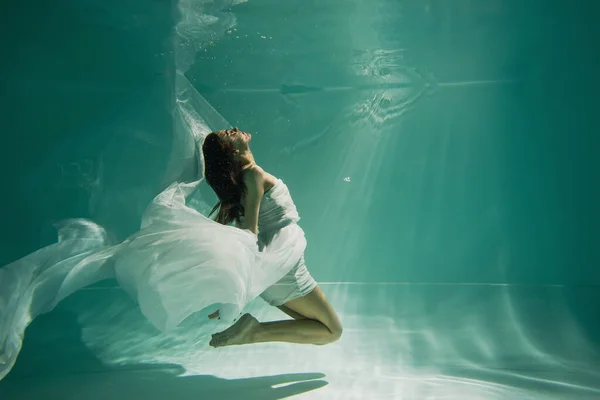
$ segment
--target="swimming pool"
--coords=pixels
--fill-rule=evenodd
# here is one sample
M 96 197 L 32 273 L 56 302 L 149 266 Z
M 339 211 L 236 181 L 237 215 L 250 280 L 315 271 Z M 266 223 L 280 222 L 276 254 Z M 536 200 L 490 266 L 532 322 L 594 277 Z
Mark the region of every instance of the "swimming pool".
M 14 7 L 6 14 L 15 35 L 4 76 L 12 98 L 5 109 L 10 135 L 2 156 L 7 185 L 14 190 L 2 199 L 6 218 L 1 251 L 2 266 L 55 240 L 52 220 L 87 216 L 106 226 L 117 241 L 136 229 L 145 205 L 167 181 L 194 172 L 191 130 L 202 127 L 239 126 L 254 134 L 253 150 L 264 167 L 284 179 L 292 191 L 308 238 L 307 265 L 340 314 L 345 330 L 341 341 L 322 347 L 269 344 L 213 350 L 190 327 L 159 335 L 112 280 L 77 292 L 31 324 L 16 366 L 0 384 L 3 398 L 124 396 L 195 398 L 200 394 L 217 398 L 323 398 L 592 399 L 600 396 L 597 306 L 600 300 L 597 244 L 598 120 L 595 110 L 597 48 L 592 3 L 523 4 L 516 1 L 335 1 L 323 2 L 228 1 L 134 2 L 75 2 L 58 7 L 41 4 Z M 257 300 L 249 309 L 260 319 L 280 319 L 284 315 Z M 205 187 L 195 200 L 199 209 L 210 207 L 215 199 Z

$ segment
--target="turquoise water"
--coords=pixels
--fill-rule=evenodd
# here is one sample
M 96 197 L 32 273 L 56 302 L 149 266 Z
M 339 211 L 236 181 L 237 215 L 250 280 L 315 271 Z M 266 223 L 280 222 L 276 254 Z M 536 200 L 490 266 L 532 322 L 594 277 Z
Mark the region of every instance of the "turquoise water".
M 322 348 L 275 344 L 215 350 L 194 343 L 194 331 L 158 335 L 119 288 L 110 281 L 78 292 L 30 325 L 16 368 L 0 384 L 1 398 L 75 397 L 96 398 L 129 394 L 159 398 L 280 398 L 291 395 L 312 399 L 592 399 L 600 397 L 598 370 L 600 360 L 598 222 L 599 121 L 596 109 L 598 51 L 594 2 L 444 1 L 301 1 L 195 2 L 67 2 L 59 6 L 38 2 L 10 6 L 2 15 L 6 57 L 2 67 L 5 144 L 0 151 L 5 188 L 0 246 L 1 266 L 56 240 L 52 222 L 71 217 L 91 217 L 120 239 L 137 229 L 145 205 L 169 181 L 189 168 L 190 147 L 176 112 L 193 110 L 210 125 L 229 124 L 253 133 L 253 151 L 262 167 L 285 180 L 297 204 L 308 239 L 307 265 L 340 314 L 346 330 L 340 342 Z M 282 314 L 257 301 L 250 309 L 260 319 L 283 318 Z M 215 197 L 206 189 L 202 200 L 211 205 Z

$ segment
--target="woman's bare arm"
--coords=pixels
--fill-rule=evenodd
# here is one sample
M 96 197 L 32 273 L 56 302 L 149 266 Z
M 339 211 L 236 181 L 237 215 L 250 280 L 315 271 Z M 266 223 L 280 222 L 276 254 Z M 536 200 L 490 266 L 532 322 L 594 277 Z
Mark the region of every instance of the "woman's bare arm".
M 246 187 L 246 191 L 244 201 L 244 207 L 245 211 L 244 220 L 242 225 L 242 229 L 247 229 L 251 231 L 255 234 L 258 234 L 258 221 L 260 204 L 264 193 L 264 177 L 256 168 L 250 168 L 244 174 L 244 182 Z

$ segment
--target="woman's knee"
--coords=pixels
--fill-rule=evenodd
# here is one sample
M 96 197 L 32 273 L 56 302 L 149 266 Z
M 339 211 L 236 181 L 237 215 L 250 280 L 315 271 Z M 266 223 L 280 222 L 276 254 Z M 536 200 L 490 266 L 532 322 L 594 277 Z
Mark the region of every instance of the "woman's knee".
M 332 342 L 338 341 L 341 337 L 343 332 L 343 329 L 341 325 L 340 326 L 332 328 L 330 328 L 332 338 Z
M 311 293 L 300 298 L 287 302 L 283 311 L 290 310 L 308 319 L 316 320 L 325 326 L 330 333 L 322 338 L 322 344 L 327 344 L 335 342 L 341 338 L 343 331 L 342 325 L 340 320 L 332 306 L 328 301 L 318 285 Z
M 341 338 L 343 332 L 343 328 L 341 326 L 329 327 L 324 324 L 329 331 L 330 332 L 320 343 L 316 343 L 314 344 L 320 345 L 324 345 L 333 343 L 337 341 Z
M 331 339 L 329 343 L 333 343 L 336 342 L 342 338 L 342 331 L 340 328 L 339 330 L 335 330 L 332 332 L 331 333 Z

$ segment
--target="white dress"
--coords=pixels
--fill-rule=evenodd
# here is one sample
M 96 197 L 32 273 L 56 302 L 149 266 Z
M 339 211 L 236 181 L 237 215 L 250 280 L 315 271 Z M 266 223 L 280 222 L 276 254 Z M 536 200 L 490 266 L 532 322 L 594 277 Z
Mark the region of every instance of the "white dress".
M 260 248 L 269 247 L 282 229 L 286 229 L 288 225 L 298 223 L 299 217 L 296 208 L 291 199 L 288 187 L 280 180 L 264 195 L 260 205 L 258 225 Z M 314 290 L 317 284 L 306 267 L 303 255 L 288 273 L 281 279 L 261 293 L 260 297 L 272 306 L 280 306 L 290 301 L 306 295 Z
M 303 231 L 297 224 L 299 217 L 287 187 L 280 179 L 261 205 L 259 220 L 262 228 L 269 232 L 269 241 L 262 241 L 259 249 L 258 238 L 250 231 L 219 224 L 186 205 L 186 198 L 199 183 L 188 184 L 174 183 L 156 197 L 145 211 L 140 231 L 118 244 L 109 245 L 105 229 L 87 220 L 68 220 L 58 226 L 59 234 L 58 242 L 35 252 L 0 269 L 0 380 L 10 371 L 21 348 L 25 328 L 38 315 L 51 310 L 63 299 L 77 290 L 103 279 L 116 278 L 119 284 L 139 305 L 142 312 L 155 327 L 164 331 L 174 328 L 191 315 L 200 316 L 199 321 L 208 321 L 208 315 L 219 309 L 221 318 L 221 327 L 233 321 L 247 304 L 271 286 L 284 278 L 303 258 L 306 242 Z

